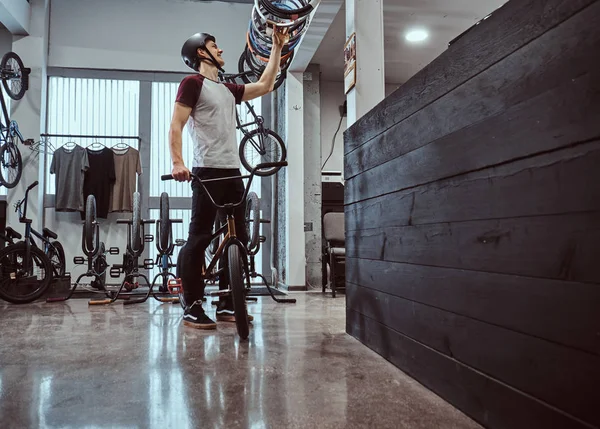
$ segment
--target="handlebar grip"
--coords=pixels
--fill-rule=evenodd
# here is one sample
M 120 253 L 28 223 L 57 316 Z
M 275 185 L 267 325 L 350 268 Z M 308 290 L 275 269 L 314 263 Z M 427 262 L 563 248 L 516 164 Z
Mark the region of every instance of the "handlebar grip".
M 162 175 L 161 178 L 162 181 L 173 180 L 173 176 L 170 174 L 165 174 L 167 175 Z
M 271 168 L 278 167 L 284 167 L 288 165 L 288 161 L 284 161 L 280 162 L 270 162 L 257 164 L 255 167 L 256 170 Z
M 27 189 L 28 190 L 30 190 L 36 187 L 39 183 L 40 182 L 36 181 L 32 183 Z

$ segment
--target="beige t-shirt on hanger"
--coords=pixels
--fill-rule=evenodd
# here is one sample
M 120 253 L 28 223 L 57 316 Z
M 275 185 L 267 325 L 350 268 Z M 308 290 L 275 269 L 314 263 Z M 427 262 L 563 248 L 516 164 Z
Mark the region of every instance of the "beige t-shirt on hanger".
M 137 175 L 142 174 L 141 161 L 140 163 L 139 151 L 131 147 L 125 150 L 113 149 L 114 157 L 116 179 L 111 194 L 111 199 L 110 212 L 132 212 L 133 208 L 133 194 L 136 190 Z

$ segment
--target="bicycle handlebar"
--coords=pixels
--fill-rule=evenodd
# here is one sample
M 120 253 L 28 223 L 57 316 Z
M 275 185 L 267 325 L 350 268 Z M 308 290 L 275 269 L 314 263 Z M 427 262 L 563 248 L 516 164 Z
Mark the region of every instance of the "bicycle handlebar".
M 190 171 L 190 175 L 193 180 L 197 180 L 204 189 L 214 206 L 221 209 L 228 207 L 234 208 L 240 206 L 245 201 L 251 185 L 253 178 L 258 170 L 280 167 L 284 167 L 288 165 L 288 161 L 283 161 L 281 162 L 270 162 L 258 164 L 253 168 L 249 176 L 234 176 L 214 179 L 203 180 L 201 179 Z M 248 177 L 249 180 L 241 200 L 237 203 L 232 203 L 224 205 L 220 205 L 216 203 L 205 186 L 204 182 L 221 181 L 241 178 L 245 178 Z M 173 180 L 172 174 L 161 175 L 161 181 Z
M 26 219 L 27 207 L 28 195 L 29 191 L 38 186 L 39 183 L 40 182 L 36 181 L 29 185 L 26 190 L 24 199 L 15 204 L 15 211 L 20 213 L 19 214 L 20 221 Z M 24 203 L 25 204 L 23 212 L 21 214 L 21 207 Z

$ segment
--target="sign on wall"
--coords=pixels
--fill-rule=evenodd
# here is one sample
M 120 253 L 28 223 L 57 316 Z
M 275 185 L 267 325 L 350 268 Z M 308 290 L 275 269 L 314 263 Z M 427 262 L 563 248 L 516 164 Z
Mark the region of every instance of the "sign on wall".
M 344 48 L 344 85 L 346 94 L 355 86 L 356 82 L 356 33 L 352 33 L 346 42 Z

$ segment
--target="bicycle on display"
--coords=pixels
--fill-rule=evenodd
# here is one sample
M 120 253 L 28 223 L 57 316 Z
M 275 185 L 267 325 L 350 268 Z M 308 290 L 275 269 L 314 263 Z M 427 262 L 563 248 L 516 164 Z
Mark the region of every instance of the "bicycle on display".
M 38 185 L 37 180 L 27 188 L 24 199 L 17 204 L 19 208 L 23 207 L 22 212 L 19 210 L 19 222 L 25 224 L 25 235 L 22 241 L 13 242 L 11 240 L 20 238 L 20 234 L 16 235 L 13 231 L 10 235 L 10 244 L 0 251 L 0 298 L 12 303 L 19 304 L 32 302 L 39 298 L 46 292 L 53 278 L 53 265 L 46 253 L 36 246 L 32 239 L 32 220 L 27 217 L 28 196 L 30 191 Z
M 94 194 L 87 197 L 85 218 L 82 230 L 82 250 L 87 258 L 87 270 L 79 276 L 66 297 L 55 297 L 47 298 L 46 302 L 58 302 L 65 301 L 71 298 L 83 278 L 92 277 L 91 286 L 103 292 L 109 298 L 113 298 L 113 292 L 106 289 L 106 270 L 108 266 L 106 258 L 106 251 L 104 242 L 100 241 L 99 224 L 96 219 L 96 202 Z M 78 256 L 73 259 L 74 265 L 84 265 L 86 262 L 86 258 Z M 119 249 L 114 247 L 109 249 L 109 254 L 119 254 Z
M 179 303 L 180 299 L 176 293 L 171 293 L 174 284 L 179 284 L 169 280 L 172 278 L 176 280 L 175 274 L 170 269 L 177 266 L 171 262 L 174 250 L 176 246 L 181 246 L 185 243 L 182 239 L 173 241 L 172 226 L 174 224 L 183 223 L 182 219 L 170 219 L 168 193 L 162 192 L 160 199 L 160 218 L 156 222 L 156 246 L 158 253 L 155 261 L 151 265 L 147 259 L 141 267 L 147 268 L 152 265 L 159 268 L 160 271 L 155 276 L 146 295 L 142 298 L 132 299 L 123 302 L 125 304 L 144 303 L 151 295 L 157 300 L 164 303 Z M 158 293 L 152 291 L 160 278 L 161 281 Z M 139 209 L 139 205 L 134 205 L 134 217 L 141 220 L 141 215 L 135 215 L 135 210 Z M 132 260 L 126 264 L 130 267 L 135 267 L 136 261 Z M 127 270 L 126 275 L 130 275 L 134 272 L 134 268 Z M 135 257 L 133 252 L 130 257 Z M 134 234 L 134 243 L 135 241 L 135 232 Z
M 33 143 L 33 139 L 24 139 L 15 120 L 10 120 L 10 116 L 6 103 L 3 92 L 0 90 L 0 102 L 2 109 L 2 117 L 0 120 L 0 184 L 8 188 L 14 188 L 20 180 L 23 168 L 21 154 L 17 144 L 17 138 L 23 144 L 29 145 Z M 22 60 L 15 52 L 8 52 L 2 58 L 0 62 L 0 77 L 7 94 L 14 100 L 20 100 L 28 89 L 30 69 L 24 67 Z
M 210 293 L 209 296 L 231 296 L 233 302 L 235 319 L 238 335 L 244 340 L 248 338 L 249 332 L 249 324 L 247 311 L 246 296 L 250 289 L 250 273 L 248 263 L 248 253 L 246 245 L 239 240 L 236 233 L 234 213 L 235 209 L 245 203 L 253 179 L 258 171 L 284 167 L 288 162 L 261 163 L 255 166 L 249 175 L 212 179 L 201 179 L 195 174 L 191 174 L 192 179 L 200 184 L 208 196 L 211 202 L 218 210 L 222 210 L 226 217 L 226 223 L 213 234 L 211 241 L 219 236 L 224 234 L 217 250 L 205 270 L 207 276 L 206 280 L 211 281 L 211 276 L 227 274 L 229 281 L 229 289 Z M 206 183 L 239 179 L 248 179 L 242 199 L 236 203 L 229 203 L 222 205 L 217 204 L 206 187 Z M 183 294 L 184 286 L 178 281 L 172 281 L 171 292 L 179 294 L 181 304 L 185 309 L 186 303 Z M 169 174 L 161 176 L 161 180 L 172 180 L 173 176 Z M 202 255 L 202 259 L 199 263 L 205 265 L 205 255 Z M 215 267 L 220 260 L 222 266 L 215 271 Z
M 261 115 L 257 115 L 255 109 L 247 100 L 244 104 L 253 119 L 247 123 L 242 123 L 239 114 L 236 113 L 237 129 L 241 131 L 243 136 L 239 146 L 239 154 L 241 162 L 245 169 L 249 172 L 253 170 L 255 166 L 261 163 L 279 163 L 286 160 L 286 149 L 282 138 L 275 132 L 265 127 L 264 119 Z M 239 77 L 245 75 L 243 74 L 221 74 L 221 80 L 227 82 L 234 83 Z M 282 167 L 274 167 L 267 170 L 255 172 L 259 176 L 269 176 L 277 172 Z
M 153 268 L 155 262 L 150 259 L 144 260 L 142 265 L 138 262 L 145 248 L 145 243 L 153 241 L 153 235 L 145 235 L 145 225 L 150 224 L 154 224 L 156 220 L 145 220 L 141 218 L 141 197 L 139 192 L 134 192 L 133 197 L 133 208 L 132 219 L 118 219 L 117 224 L 127 224 L 127 248 L 123 256 L 123 264 L 114 264 L 110 269 L 110 277 L 115 278 L 120 277 L 121 273 L 125 275 L 117 291 L 112 293 L 112 296 L 101 300 L 90 300 L 89 305 L 104 305 L 111 304 L 120 298 L 124 299 L 123 305 L 133 304 L 145 301 L 151 293 L 150 282 L 145 274 L 141 273 L 138 269 L 142 268 L 148 270 Z M 139 287 L 139 278 L 145 279 L 145 285 L 149 288 L 149 292 L 144 299 L 131 299 L 131 294 L 122 294 L 124 288 L 127 292 L 131 292 Z

